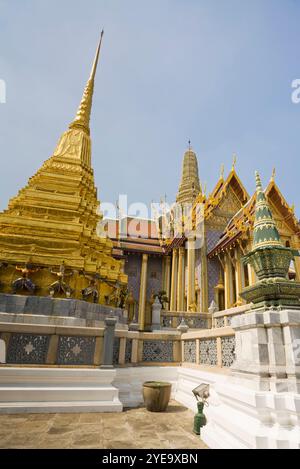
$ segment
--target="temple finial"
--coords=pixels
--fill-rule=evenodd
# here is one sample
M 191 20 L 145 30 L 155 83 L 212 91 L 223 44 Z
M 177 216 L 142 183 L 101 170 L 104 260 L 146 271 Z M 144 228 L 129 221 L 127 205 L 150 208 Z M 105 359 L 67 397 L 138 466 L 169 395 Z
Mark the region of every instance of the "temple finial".
M 83 130 L 89 134 L 90 132 L 89 126 L 93 95 L 94 87 L 94 81 L 98 63 L 104 31 L 102 30 L 99 43 L 97 49 L 90 76 L 84 91 L 82 99 L 80 104 L 75 118 L 68 128 L 77 128 Z
M 220 170 L 220 179 L 223 180 L 224 178 L 224 168 L 225 170 L 224 165 L 222 162 Z
M 256 188 L 257 192 L 262 192 L 262 185 L 259 173 L 258 172 L 258 171 L 255 172 L 256 182 Z
M 237 156 L 235 152 L 233 155 L 232 167 L 232 171 L 234 171 L 237 161 Z
M 191 149 L 191 140 L 189 139 L 188 144 L 188 148 L 190 152 Z
M 271 182 L 274 182 L 275 180 L 276 172 L 276 168 L 274 167 L 272 171 Z

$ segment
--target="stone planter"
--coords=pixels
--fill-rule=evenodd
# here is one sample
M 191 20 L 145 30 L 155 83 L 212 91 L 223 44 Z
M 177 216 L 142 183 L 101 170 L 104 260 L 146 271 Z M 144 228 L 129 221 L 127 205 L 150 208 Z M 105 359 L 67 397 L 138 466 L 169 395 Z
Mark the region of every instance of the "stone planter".
M 172 387 L 171 383 L 163 382 L 150 381 L 143 384 L 143 396 L 145 405 L 148 411 L 155 412 L 163 412 L 167 409 L 171 394 L 171 387 Z

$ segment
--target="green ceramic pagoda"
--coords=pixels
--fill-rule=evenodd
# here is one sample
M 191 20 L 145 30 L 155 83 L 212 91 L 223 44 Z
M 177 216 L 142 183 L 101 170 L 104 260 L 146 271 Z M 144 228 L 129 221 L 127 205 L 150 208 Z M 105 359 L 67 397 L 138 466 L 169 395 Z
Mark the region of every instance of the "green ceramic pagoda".
M 289 247 L 284 247 L 280 239 L 280 236 L 262 186 L 259 174 L 256 171 L 256 200 L 253 242 L 252 250 L 243 258 L 244 263 L 252 265 L 257 276 L 259 282 L 242 290 L 241 297 L 248 302 L 253 303 L 253 308 L 257 309 L 271 307 L 279 307 L 300 308 L 300 283 L 288 280 L 288 275 L 290 264 L 294 257 L 295 253 Z

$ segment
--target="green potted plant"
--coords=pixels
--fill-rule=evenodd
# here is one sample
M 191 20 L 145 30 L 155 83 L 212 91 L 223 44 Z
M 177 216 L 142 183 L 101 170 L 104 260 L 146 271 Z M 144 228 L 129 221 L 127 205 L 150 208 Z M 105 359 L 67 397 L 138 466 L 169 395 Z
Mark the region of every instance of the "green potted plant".
M 167 408 L 170 400 L 171 394 L 171 390 L 172 386 L 171 383 L 166 382 L 152 381 L 148 381 L 143 384 L 143 396 L 145 405 L 148 411 L 155 412 L 164 412 Z

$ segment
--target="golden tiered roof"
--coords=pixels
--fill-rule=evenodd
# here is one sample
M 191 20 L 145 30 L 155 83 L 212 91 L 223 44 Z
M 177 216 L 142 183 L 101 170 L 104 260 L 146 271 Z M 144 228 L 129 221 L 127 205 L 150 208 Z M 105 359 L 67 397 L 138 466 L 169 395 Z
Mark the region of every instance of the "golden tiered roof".
M 0 261 L 10 264 L 18 264 L 28 262 L 42 266 L 58 266 L 64 261 L 69 268 L 81 270 L 93 274 L 97 273 L 109 280 L 126 282 L 126 277 L 122 272 L 121 263 L 112 258 L 112 241 L 97 236 L 96 229 L 100 216 L 93 171 L 91 164 L 91 144 L 89 123 L 91 111 L 95 76 L 101 47 L 102 33 L 91 72 L 76 117 L 61 137 L 53 154 L 29 180 L 27 185 L 10 201 L 7 209 L 0 214 Z

